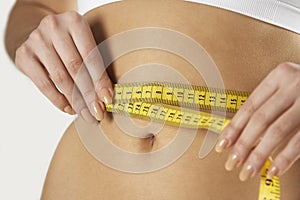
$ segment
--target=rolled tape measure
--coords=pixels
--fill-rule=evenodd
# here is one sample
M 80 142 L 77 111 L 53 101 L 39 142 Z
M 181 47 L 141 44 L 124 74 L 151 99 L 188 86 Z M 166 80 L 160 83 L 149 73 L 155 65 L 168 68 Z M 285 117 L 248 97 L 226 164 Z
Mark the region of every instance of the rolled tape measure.
M 199 109 L 233 112 L 237 112 L 238 110 L 247 99 L 250 93 L 246 92 L 203 87 L 204 86 L 193 86 L 185 84 L 161 82 L 146 82 L 144 83 L 139 82 L 135 83 L 114 84 L 115 95 L 113 100 L 113 104 L 106 105 L 106 111 L 111 112 L 118 113 L 141 119 L 150 120 L 165 123 L 174 126 L 179 126 L 188 128 L 207 129 L 216 133 L 220 134 L 230 121 L 230 119 L 225 117 L 216 115 L 201 111 Z M 280 200 L 280 186 L 278 176 L 271 179 L 266 179 L 271 160 L 270 158 L 265 164 L 261 172 L 259 200 Z

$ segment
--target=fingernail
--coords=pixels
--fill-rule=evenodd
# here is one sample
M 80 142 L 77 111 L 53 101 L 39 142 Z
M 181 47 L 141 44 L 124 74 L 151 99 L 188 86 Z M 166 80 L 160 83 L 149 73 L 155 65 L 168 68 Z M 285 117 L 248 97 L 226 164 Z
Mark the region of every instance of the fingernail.
M 93 113 L 95 117 L 98 121 L 101 121 L 102 120 L 104 116 L 103 117 L 103 113 L 98 103 L 97 102 L 93 102 L 91 108 L 92 106 Z
M 267 179 L 272 179 L 273 177 L 278 175 L 279 171 L 279 169 L 275 166 L 271 166 L 267 174 Z
M 219 153 L 220 153 L 226 148 L 228 144 L 228 140 L 224 138 L 225 139 L 220 140 L 215 147 L 215 151 Z
M 112 102 L 112 96 L 108 90 L 107 88 L 103 88 L 100 92 L 100 100 L 106 104 L 111 104 Z
M 232 153 L 227 160 L 225 164 L 225 167 L 227 171 L 232 171 L 237 165 L 239 161 L 239 157 L 237 153 Z
M 95 123 L 95 121 L 93 117 L 91 115 L 88 109 L 86 108 L 81 111 L 81 115 L 84 119 L 86 121 L 89 123 L 93 123 L 91 124 Z
M 69 113 L 67 114 L 74 115 L 75 113 L 75 112 L 69 105 L 64 108 L 64 112 Z
M 239 177 L 241 181 L 245 181 L 250 178 L 251 178 L 255 175 L 255 171 L 253 166 L 251 164 L 247 164 L 246 166 L 245 164 L 239 175 Z

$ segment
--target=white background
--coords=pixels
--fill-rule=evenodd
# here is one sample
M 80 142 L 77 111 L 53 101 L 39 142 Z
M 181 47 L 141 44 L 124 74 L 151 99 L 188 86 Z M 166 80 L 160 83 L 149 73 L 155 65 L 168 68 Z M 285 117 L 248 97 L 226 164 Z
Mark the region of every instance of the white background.
M 4 44 L 4 38 L 6 22 L 11 8 L 14 3 L 14 0 L 0 0 L 0 36 L 1 40 L 0 45 L 0 137 L 0 200 L 35 200 L 40 199 L 40 196 L 47 170 L 56 147 L 63 133 L 74 117 L 69 116 L 61 112 L 52 105 L 37 89 L 31 82 L 31 81 L 18 71 L 8 57 L 5 51 Z M 18 27 L 15 27 L 15 31 L 18 31 Z

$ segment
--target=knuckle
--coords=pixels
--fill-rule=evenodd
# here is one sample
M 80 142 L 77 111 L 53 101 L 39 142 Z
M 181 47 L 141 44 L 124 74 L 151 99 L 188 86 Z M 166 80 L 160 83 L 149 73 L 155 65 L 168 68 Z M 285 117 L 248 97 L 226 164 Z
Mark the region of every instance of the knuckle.
M 46 79 L 42 79 L 38 81 L 37 85 L 42 92 L 45 93 L 51 90 L 53 86 L 51 82 L 49 81 L 51 80 Z
M 239 152 L 244 152 L 251 149 L 251 144 L 247 142 L 247 141 L 243 139 L 239 139 L 236 144 L 235 147 L 235 149 Z
M 281 154 L 278 158 L 278 161 L 280 161 L 276 163 L 280 163 L 281 166 L 289 166 L 293 161 L 293 159 L 289 157 L 289 156 L 285 154 Z
M 240 109 L 242 111 L 246 113 L 254 113 L 256 109 L 256 107 L 251 99 L 248 99 L 245 103 Z
M 85 91 L 81 94 L 83 95 L 84 99 L 86 99 L 86 101 L 91 102 L 95 99 L 95 93 L 93 89 L 90 89 Z
M 82 63 L 81 59 L 72 59 L 67 65 L 67 67 L 70 72 L 70 73 L 75 75 L 80 71 L 82 64 Z
M 294 72 L 295 70 L 295 68 L 290 64 L 292 63 L 286 62 L 282 62 L 284 63 L 280 63 L 275 70 L 276 71 L 278 76 L 282 76 L 282 75 L 287 73 Z
M 241 131 L 241 127 L 233 121 L 231 123 L 230 122 L 226 128 L 228 131 L 229 129 L 231 133 L 236 133 L 240 131 Z
M 48 16 L 44 17 L 41 23 L 47 26 L 48 27 L 53 30 L 53 29 L 57 29 L 59 25 L 59 23 L 56 15 L 55 15 L 49 14 L 51 15 L 46 15 Z
M 27 44 L 25 43 L 23 43 L 16 51 L 16 58 L 23 57 L 23 56 L 27 56 L 29 55 L 31 51 Z
M 83 18 L 78 12 L 74 11 L 69 11 L 64 14 L 66 14 L 66 18 L 73 23 L 81 23 L 83 20 Z
M 61 85 L 66 81 L 68 76 L 66 72 L 62 70 L 56 70 L 51 77 L 55 84 L 57 85 Z
M 32 57 L 32 52 L 31 50 L 25 42 L 24 44 L 19 47 L 16 51 L 15 58 L 16 67 L 21 71 L 24 73 L 25 72 L 24 69 L 24 63 L 27 61 L 25 60 Z
M 255 150 L 257 151 L 254 151 L 252 152 L 250 160 L 254 163 L 258 165 L 259 164 L 264 163 L 264 160 L 265 162 L 267 156 L 262 152 Z
M 40 30 L 39 29 L 35 29 L 34 32 L 33 30 L 29 36 L 29 39 L 34 41 L 37 42 L 43 41 L 43 36 Z
M 265 127 L 268 120 L 268 118 L 266 112 L 264 112 L 260 110 L 258 110 L 253 116 L 252 120 L 254 121 L 254 124 L 259 124 L 261 126 Z
M 277 125 L 275 126 L 270 128 L 268 131 L 272 137 L 273 137 L 278 140 L 283 138 L 284 137 L 285 129 L 283 126 L 284 125 Z

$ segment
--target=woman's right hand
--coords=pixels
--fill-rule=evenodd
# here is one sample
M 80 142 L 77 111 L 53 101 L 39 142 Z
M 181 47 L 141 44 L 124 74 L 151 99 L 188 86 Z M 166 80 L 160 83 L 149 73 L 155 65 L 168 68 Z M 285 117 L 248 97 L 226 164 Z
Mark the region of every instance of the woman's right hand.
M 60 14 L 47 16 L 43 19 L 38 27 L 32 32 L 27 40 L 17 49 L 15 62 L 18 68 L 29 77 L 44 95 L 57 107 L 61 110 L 70 114 L 75 114 L 75 112 L 80 115 L 87 121 L 92 123 L 95 122 L 95 118 L 100 122 L 103 118 L 105 108 L 104 104 L 111 103 L 113 94 L 112 84 L 105 70 L 104 64 L 90 28 L 85 19 L 75 11 L 70 11 Z

